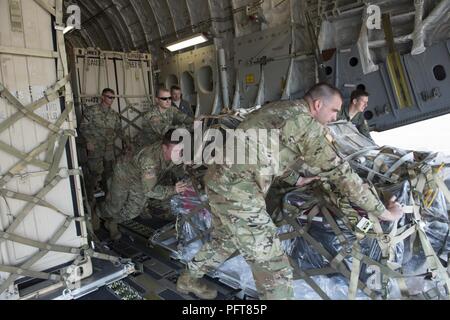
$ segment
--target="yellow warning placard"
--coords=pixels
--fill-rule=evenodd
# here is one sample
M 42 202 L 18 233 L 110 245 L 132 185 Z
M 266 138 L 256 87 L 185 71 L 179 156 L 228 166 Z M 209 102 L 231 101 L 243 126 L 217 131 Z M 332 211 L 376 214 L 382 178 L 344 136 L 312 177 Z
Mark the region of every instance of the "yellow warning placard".
M 255 78 L 254 74 L 247 74 L 245 78 L 245 81 L 247 85 L 255 84 Z

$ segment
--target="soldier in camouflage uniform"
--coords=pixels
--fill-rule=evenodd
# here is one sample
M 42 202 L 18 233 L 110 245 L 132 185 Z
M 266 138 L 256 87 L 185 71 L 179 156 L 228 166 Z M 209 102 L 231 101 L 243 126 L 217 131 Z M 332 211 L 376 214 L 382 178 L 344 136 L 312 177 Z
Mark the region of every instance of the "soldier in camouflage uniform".
M 276 235 L 277 229 L 266 210 L 265 198 L 274 179 L 281 178 L 292 185 L 301 186 L 318 179 L 332 185 L 356 205 L 385 220 L 393 220 L 400 219 L 402 212 L 400 205 L 392 202 L 389 207 L 392 212 L 388 211 L 378 197 L 372 193 L 357 174 L 353 172 L 349 164 L 338 156 L 326 127 L 327 123 L 335 121 L 342 104 L 342 97 L 338 90 L 326 84 L 319 84 L 310 90 L 303 100 L 272 103 L 251 115 L 240 125 L 238 129 L 279 129 L 279 171 L 270 171 L 270 161 L 261 161 L 254 165 L 215 165 L 209 169 L 205 179 L 209 202 L 214 219 L 214 229 L 211 241 L 205 244 L 201 250 L 188 265 L 188 270 L 181 275 L 177 283 L 178 291 L 186 293 L 191 292 L 204 299 L 212 299 L 217 295 L 217 291 L 209 287 L 200 279 L 206 273 L 219 267 L 227 258 L 238 250 L 251 266 L 257 289 L 261 299 L 293 299 L 293 279 L 292 270 L 287 257 L 282 250 L 280 241 Z M 250 145 L 251 151 L 257 153 L 259 159 L 268 159 L 272 157 L 269 150 Z M 291 170 L 298 162 L 302 162 L 307 169 L 301 172 Z
M 352 92 L 351 97 L 350 105 L 343 108 L 341 113 L 338 118 L 338 120 L 344 120 L 352 122 L 360 133 L 369 139 L 372 140 L 369 127 L 365 118 L 364 117 L 364 112 L 368 106 L 369 98 L 369 94 L 365 91 L 359 89 Z
M 185 114 L 176 108 L 172 106 L 170 90 L 162 88 L 158 90 L 158 94 L 156 98 L 156 105 L 151 107 L 149 112 L 145 113 L 143 124 L 143 131 L 140 144 L 145 145 L 150 145 L 161 139 L 168 130 L 175 128 L 185 127 L 189 129 L 193 126 L 194 120 L 193 118 Z
M 111 108 L 115 98 L 115 92 L 111 89 L 104 89 L 101 98 L 102 102 L 98 105 L 88 107 L 85 109 L 82 121 L 80 125 L 80 131 L 87 144 L 88 160 L 89 178 L 87 182 L 88 196 L 92 201 L 93 194 L 99 182 L 103 180 L 105 185 L 107 180 L 112 174 L 112 168 L 115 160 L 114 147 L 114 143 L 117 137 L 120 137 L 125 144 L 129 144 L 121 125 L 120 115 Z
M 97 208 L 97 215 L 109 222 L 105 225 L 110 231 L 112 237 L 117 239 L 120 235 L 117 230 L 116 223 L 132 220 L 139 216 L 143 211 L 149 199 L 167 200 L 173 195 L 184 192 L 188 186 L 185 182 L 178 182 L 175 186 L 161 185 L 161 179 L 175 167 L 172 161 L 177 154 L 180 154 L 180 149 L 183 145 L 171 140 L 173 130 L 170 130 L 164 137 L 162 142 L 160 141 L 139 151 L 130 159 L 126 157 L 120 160 L 115 166 L 113 175 L 109 182 L 110 187 L 104 203 L 100 203 Z

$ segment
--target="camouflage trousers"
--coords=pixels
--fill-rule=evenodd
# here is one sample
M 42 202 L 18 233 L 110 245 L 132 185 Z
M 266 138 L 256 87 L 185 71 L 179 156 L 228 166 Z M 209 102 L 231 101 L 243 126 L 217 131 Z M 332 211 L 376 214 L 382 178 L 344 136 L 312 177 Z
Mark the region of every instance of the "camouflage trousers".
M 102 157 L 100 158 L 89 158 L 87 164 L 89 171 L 89 178 L 87 181 L 87 190 L 89 197 L 92 197 L 98 184 L 99 183 L 103 183 L 102 188 L 106 189 L 107 185 L 106 184 L 108 180 L 112 175 L 113 172 L 114 160 L 107 160 Z
M 130 165 L 126 163 L 119 163 L 115 165 L 113 177 L 108 182 L 108 192 L 105 199 L 105 202 L 99 204 L 99 216 L 103 218 L 108 218 L 113 220 L 118 223 L 135 219 L 144 211 L 147 202 L 147 198 L 144 193 L 140 179 L 134 176 L 134 172 L 130 171 Z
M 213 230 L 210 242 L 205 243 L 201 250 L 188 265 L 189 270 L 192 276 L 200 278 L 210 271 L 216 269 L 232 255 L 237 251 L 244 257 L 251 267 L 260 298 L 268 300 L 288 300 L 294 298 L 293 289 L 293 273 L 287 257 L 282 250 L 280 241 L 276 235 L 277 229 L 266 210 L 264 197 L 255 195 L 250 199 L 234 201 L 228 197 L 233 194 L 226 193 L 227 198 L 211 190 L 207 190 L 213 218 Z M 253 189 L 257 190 L 256 182 Z

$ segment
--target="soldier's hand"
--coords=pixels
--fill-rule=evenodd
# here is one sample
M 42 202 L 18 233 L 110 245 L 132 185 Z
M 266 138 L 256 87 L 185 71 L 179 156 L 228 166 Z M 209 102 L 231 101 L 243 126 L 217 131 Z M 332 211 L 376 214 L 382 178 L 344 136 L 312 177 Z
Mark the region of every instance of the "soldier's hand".
M 310 177 L 308 178 L 300 177 L 296 184 L 296 187 L 300 187 L 300 188 L 310 184 L 311 183 L 315 181 L 320 180 L 320 177 Z
M 175 185 L 175 189 L 178 194 L 184 193 L 184 192 L 188 191 L 192 187 L 190 183 L 183 182 L 179 182 Z
M 95 145 L 92 143 L 87 143 L 87 147 L 86 145 L 88 151 L 95 151 Z
M 383 221 L 387 221 L 394 222 L 399 220 L 403 217 L 404 213 L 404 212 L 401 205 L 396 201 L 397 199 L 396 197 L 392 197 L 389 202 L 387 206 L 387 210 L 379 217 Z

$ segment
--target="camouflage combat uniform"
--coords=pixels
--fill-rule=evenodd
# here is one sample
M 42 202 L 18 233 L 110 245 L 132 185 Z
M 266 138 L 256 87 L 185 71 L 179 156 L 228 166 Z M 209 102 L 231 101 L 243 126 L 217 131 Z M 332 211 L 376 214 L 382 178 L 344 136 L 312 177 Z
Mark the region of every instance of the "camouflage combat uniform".
M 176 108 L 172 106 L 163 112 L 161 112 L 158 106 L 151 106 L 150 111 L 145 114 L 143 122 L 143 130 L 140 145 L 150 145 L 162 139 L 165 133 L 171 129 L 175 128 L 184 127 L 188 129 L 193 126 L 194 119 L 185 114 Z
M 114 172 L 112 178 L 109 182 L 109 190 L 104 203 L 99 204 L 100 211 L 99 214 L 101 218 L 111 218 L 118 223 L 134 219 L 140 215 L 145 207 L 148 199 L 155 199 L 164 200 L 176 194 L 175 186 L 164 186 L 159 184 L 160 180 L 170 171 L 174 168 L 173 162 L 164 160 L 162 150 L 161 143 L 158 143 L 144 148 L 135 155 L 131 161 L 123 160 L 119 161 L 114 168 Z
M 338 120 L 343 120 L 352 122 L 360 133 L 369 139 L 372 140 L 369 127 L 366 120 L 365 121 L 364 115 L 361 111 L 352 118 L 354 119 L 350 119 L 349 111 L 349 107 L 345 107 L 343 108 L 342 109 L 340 116 L 339 114 Z
M 385 209 L 379 198 L 371 193 L 357 174 L 353 172 L 350 166 L 337 155 L 327 128 L 316 121 L 311 115 L 307 103 L 303 100 L 291 102 L 279 102 L 268 105 L 250 116 L 238 129 L 279 129 L 279 170 L 270 175 L 266 165 L 215 165 L 210 168 L 205 178 L 210 205 L 215 221 L 212 241 L 207 243 L 188 266 L 192 276 L 199 278 L 212 269 L 216 268 L 238 249 L 251 266 L 260 298 L 265 299 L 293 299 L 292 269 L 276 235 L 277 229 L 266 210 L 265 198 L 271 185 L 275 178 L 281 178 L 292 185 L 296 184 L 300 176 L 319 176 L 321 180 L 330 184 L 358 206 L 376 215 L 381 215 Z M 266 149 L 256 148 L 259 159 L 269 158 L 273 156 Z M 290 169 L 300 162 L 304 163 L 304 172 L 294 171 Z
M 94 145 L 94 151 L 88 150 L 88 159 L 89 177 L 87 184 L 89 196 L 92 196 L 98 182 L 102 180 L 106 182 L 112 174 L 112 169 L 115 160 L 114 147 L 115 138 L 119 137 L 124 140 L 125 136 L 123 131 L 119 114 L 110 108 L 100 105 L 91 106 L 85 109 L 82 121 L 80 125 L 80 131 L 87 143 Z

